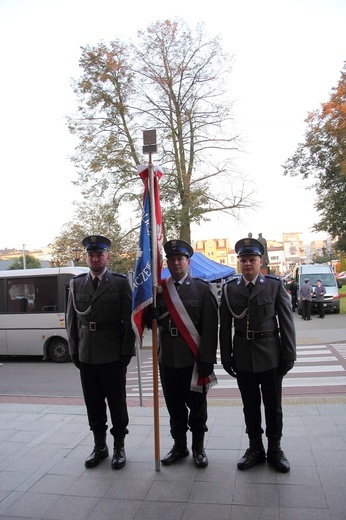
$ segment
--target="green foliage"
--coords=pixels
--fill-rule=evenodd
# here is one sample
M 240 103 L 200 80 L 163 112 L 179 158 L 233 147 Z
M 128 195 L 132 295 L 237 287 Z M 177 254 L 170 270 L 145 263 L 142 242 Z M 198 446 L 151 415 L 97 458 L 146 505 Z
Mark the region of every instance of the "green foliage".
M 39 260 L 33 256 L 26 253 L 25 258 L 25 265 L 26 269 L 28 269 L 41 268 L 41 264 Z M 11 270 L 23 269 L 23 256 L 21 256 L 16 259 L 13 262 L 8 269 Z
M 340 265 L 339 272 L 346 271 L 346 255 L 343 253 L 341 253 L 340 258 Z M 342 249 L 346 251 L 346 248 L 345 246 L 345 249 Z M 344 245 L 346 246 L 346 244 Z
M 110 203 L 101 203 L 96 199 L 91 199 L 89 204 L 80 203 L 76 205 L 75 217 L 73 221 L 66 223 L 61 233 L 56 239 L 52 247 L 53 258 L 55 266 L 66 266 L 68 261 L 74 260 L 73 249 L 78 246 L 82 251 L 80 261 L 77 265 L 86 266 L 84 255 L 84 248 L 81 242 L 86 236 L 95 235 L 101 235 L 105 236 L 111 240 L 112 244 L 110 252 L 111 256 L 109 267 L 112 270 L 123 273 L 133 270 L 135 265 L 138 237 L 136 233 L 131 232 L 124 236 L 121 231 L 121 227 L 118 222 L 115 207 Z
M 326 264 L 330 262 L 332 260 L 338 260 L 339 256 L 335 253 L 333 251 L 331 255 L 327 254 L 323 256 L 318 256 L 314 258 L 314 262 L 318 264 Z
M 299 144 L 293 156 L 289 158 L 284 166 L 285 174 L 293 176 L 301 175 L 305 179 L 309 178 L 313 183 L 312 187 L 317 191 L 315 207 L 321 218 L 314 226 L 315 231 L 326 231 L 333 238 L 338 240 L 334 247 L 341 251 L 346 251 L 346 105 L 346 62 L 345 62 L 338 86 L 332 89 L 330 100 L 322 104 L 320 109 L 310 113 L 306 120 L 307 128 L 305 135 L 305 142 Z

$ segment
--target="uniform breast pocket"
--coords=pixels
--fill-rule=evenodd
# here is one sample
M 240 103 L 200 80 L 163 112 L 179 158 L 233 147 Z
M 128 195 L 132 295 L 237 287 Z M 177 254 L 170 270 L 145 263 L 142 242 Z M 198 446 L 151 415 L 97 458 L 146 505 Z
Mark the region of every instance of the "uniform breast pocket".
M 90 305 L 91 303 L 91 296 L 87 294 L 77 294 L 75 297 L 76 305 L 79 310 L 82 311 L 86 310 Z
M 184 305 L 186 309 L 198 308 L 199 306 L 199 301 L 196 299 L 191 299 L 187 301 L 184 301 Z
M 120 311 L 121 303 L 121 299 L 119 295 L 113 294 L 105 294 L 100 297 L 100 307 L 104 309 L 105 310 L 110 310 L 113 312 L 118 312 Z
M 263 294 L 259 294 L 256 299 L 256 306 L 258 310 L 259 313 L 261 313 L 267 317 L 268 317 L 275 314 L 275 301 L 273 297 L 274 296 Z
M 101 302 L 109 302 L 120 301 L 120 296 L 114 294 L 111 294 L 107 295 L 102 295 L 100 299 Z
M 183 301 L 184 306 L 188 314 L 191 319 L 195 324 L 197 327 L 197 323 L 199 323 L 201 314 L 201 305 L 200 303 L 197 299 L 191 298 L 189 300 L 185 301 Z
M 247 307 L 248 300 L 243 296 L 239 295 L 239 296 L 233 298 L 229 298 L 229 303 L 232 308 L 240 307 L 242 308 Z
M 91 300 L 91 296 L 87 294 L 79 294 L 75 295 L 75 300 L 79 302 L 89 302 Z
M 260 294 L 259 294 L 256 299 L 257 299 L 257 305 L 274 305 L 275 301 L 272 295 Z

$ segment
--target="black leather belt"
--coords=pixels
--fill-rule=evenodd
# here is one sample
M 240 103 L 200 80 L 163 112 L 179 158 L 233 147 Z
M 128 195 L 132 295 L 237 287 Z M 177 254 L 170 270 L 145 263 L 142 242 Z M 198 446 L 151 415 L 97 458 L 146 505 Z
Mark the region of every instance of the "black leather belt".
M 121 328 L 120 324 L 109 323 L 101 324 L 94 322 L 90 322 L 87 324 L 82 324 L 81 327 L 90 330 L 88 331 L 107 330 L 116 330 Z
M 279 329 L 271 329 L 273 330 L 259 331 L 248 330 L 246 331 L 235 331 L 235 335 L 241 337 L 245 338 L 248 340 L 252 340 L 260 338 L 272 337 L 278 335 L 279 333 Z

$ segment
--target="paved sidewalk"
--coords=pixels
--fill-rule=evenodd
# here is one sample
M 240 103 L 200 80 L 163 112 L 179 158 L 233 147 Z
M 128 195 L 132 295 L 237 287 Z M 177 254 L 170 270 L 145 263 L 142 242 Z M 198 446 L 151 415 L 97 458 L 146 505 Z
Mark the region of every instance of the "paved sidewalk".
M 204 469 L 196 469 L 190 456 L 169 467 L 157 468 L 154 455 L 153 407 L 130 407 L 130 433 L 126 438 L 127 464 L 122 470 L 115 471 L 110 468 L 110 459 L 105 459 L 97 468 L 89 469 L 84 468 L 84 458 L 91 452 L 92 436 L 87 425 L 84 406 L 5 403 L 0 403 L 0 519 L 71 520 L 194 520 L 301 520 L 346 520 L 346 397 L 292 399 L 284 404 L 285 419 L 283 447 L 292 467 L 290 474 L 279 474 L 265 463 L 244 472 L 237 470 L 236 463 L 248 445 L 244 430 L 242 409 L 238 402 L 230 400 L 218 406 L 209 406 L 209 431 L 206 436 L 206 447 L 210 465 Z M 167 411 L 163 406 L 160 410 L 160 432 L 161 456 L 171 448 Z M 107 440 L 111 448 L 111 436 Z
M 284 398 L 284 434 L 282 446 L 291 464 L 291 473 L 279 474 L 265 463 L 244 472 L 237 470 L 236 463 L 247 447 L 241 403 L 239 399 L 210 400 L 208 426 L 205 445 L 209 459 L 209 467 L 197 470 L 190 456 L 169 467 L 160 466 L 155 460 L 152 400 L 147 400 L 142 408 L 137 401 L 129 400 L 130 432 L 126 440 L 127 465 L 119 471 L 111 470 L 109 458 L 94 469 L 84 468 L 84 459 L 91 452 L 93 441 L 81 399 L 47 398 L 12 398 L 4 395 L 0 402 L 0 520 L 223 520 L 346 520 L 346 396 L 330 396 Z M 298 345 L 346 342 L 346 315 L 329 315 L 323 320 L 314 318 L 309 322 L 304 322 L 295 315 Z M 172 447 L 167 410 L 160 399 L 160 447 L 161 457 Z M 109 436 L 108 443 L 111 449 L 113 439 Z

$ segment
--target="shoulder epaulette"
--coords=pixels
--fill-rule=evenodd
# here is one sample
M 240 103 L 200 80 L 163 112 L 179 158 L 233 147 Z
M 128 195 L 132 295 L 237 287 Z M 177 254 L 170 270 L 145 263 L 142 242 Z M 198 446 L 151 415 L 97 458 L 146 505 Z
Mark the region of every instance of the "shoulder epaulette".
M 74 279 L 85 276 L 89 273 L 87 272 L 82 273 L 78 274 L 73 277 Z
M 116 272 L 111 272 L 112 275 L 121 277 L 126 278 L 128 277 L 124 274 Z
M 281 281 L 281 280 L 280 276 L 268 274 L 263 275 L 265 276 L 265 278 L 275 279 L 276 280 Z
M 237 282 L 239 281 L 239 277 L 234 277 L 236 278 L 233 278 L 225 282 L 225 284 L 227 284 Z
M 193 277 L 194 280 L 198 280 L 203 282 L 207 284 L 211 283 L 209 281 L 199 277 Z

